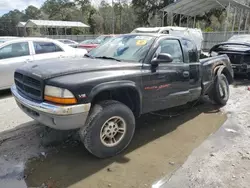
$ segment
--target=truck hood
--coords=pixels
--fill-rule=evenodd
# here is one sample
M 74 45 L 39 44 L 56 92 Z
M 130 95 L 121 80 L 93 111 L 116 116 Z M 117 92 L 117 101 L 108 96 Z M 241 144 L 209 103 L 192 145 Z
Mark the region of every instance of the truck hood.
M 226 51 L 231 52 L 250 52 L 250 45 L 249 43 L 239 42 L 223 42 L 225 43 L 221 43 L 216 45 L 212 48 L 211 47 L 210 54 L 212 51 L 219 52 L 228 52 Z
M 132 69 L 137 69 L 141 67 L 142 65 L 141 63 L 127 62 L 120 62 L 113 60 L 92 59 L 90 58 L 67 58 L 63 59 L 53 59 L 33 62 L 25 65 L 15 71 L 20 72 L 28 75 L 32 75 L 39 78 L 44 80 L 48 79 L 76 73 L 89 72 L 101 71 L 106 70 L 111 70 Z

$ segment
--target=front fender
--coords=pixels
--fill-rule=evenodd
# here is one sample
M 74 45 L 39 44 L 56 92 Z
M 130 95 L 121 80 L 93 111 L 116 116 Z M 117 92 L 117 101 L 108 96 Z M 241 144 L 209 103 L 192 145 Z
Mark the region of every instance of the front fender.
M 104 91 L 108 91 L 118 89 L 125 88 L 129 88 L 134 90 L 138 94 L 139 98 L 139 102 L 140 112 L 142 108 L 142 94 L 140 90 L 136 84 L 135 82 L 127 80 L 122 80 L 120 81 L 114 81 L 102 83 L 95 86 L 91 91 L 89 95 L 89 99 L 92 101 L 94 97 L 98 95 L 100 93 Z

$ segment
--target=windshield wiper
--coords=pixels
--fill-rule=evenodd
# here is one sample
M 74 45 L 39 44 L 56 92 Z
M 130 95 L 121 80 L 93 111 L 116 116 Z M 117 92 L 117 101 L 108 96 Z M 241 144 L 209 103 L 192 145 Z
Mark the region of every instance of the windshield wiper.
M 117 59 L 113 57 L 101 56 L 100 57 L 96 57 L 94 58 L 103 59 L 108 59 L 118 61 L 120 62 L 122 60 Z

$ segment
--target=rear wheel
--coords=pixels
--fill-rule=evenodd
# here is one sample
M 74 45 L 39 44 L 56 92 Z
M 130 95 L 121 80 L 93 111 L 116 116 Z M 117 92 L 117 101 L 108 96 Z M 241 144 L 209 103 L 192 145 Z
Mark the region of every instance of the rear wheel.
M 217 103 L 217 104 L 222 105 L 226 105 L 227 102 L 229 98 L 229 84 L 227 79 L 225 75 L 223 74 L 219 74 L 221 75 L 217 75 L 213 84 L 213 87 L 209 94 L 209 98 Z
M 119 102 L 115 101 L 104 101 L 97 104 L 93 107 L 91 111 L 88 119 L 86 123 L 85 127 L 80 130 L 80 135 L 81 139 L 85 146 L 87 150 L 97 157 L 104 158 L 114 156 L 118 154 L 124 150 L 128 146 L 131 141 L 134 134 L 135 128 L 135 119 L 133 114 L 131 110 L 125 105 Z

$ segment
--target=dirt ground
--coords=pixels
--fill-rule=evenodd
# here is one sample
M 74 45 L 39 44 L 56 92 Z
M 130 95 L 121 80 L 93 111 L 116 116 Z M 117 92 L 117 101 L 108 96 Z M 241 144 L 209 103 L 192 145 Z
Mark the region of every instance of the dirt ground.
M 77 135 L 75 132 L 63 131 L 57 131 L 46 128 L 33 121 L 25 115 L 17 108 L 13 99 L 7 91 L 2 94 L 0 101 L 1 128 L 0 139 L 0 187 L 7 188 L 44 187 L 48 184 L 50 188 L 57 188 L 69 187 L 74 188 L 83 187 L 94 188 L 111 187 L 132 188 L 151 187 L 152 183 L 164 176 L 173 172 L 183 164 L 192 151 L 196 148 L 210 135 L 219 129 L 226 119 L 226 115 L 222 113 L 213 105 L 210 102 L 206 101 L 194 107 L 188 105 L 168 111 L 159 112 L 158 115 L 145 115 L 138 120 L 135 137 L 127 150 L 122 154 L 116 157 L 103 160 L 97 159 L 88 153 L 84 148 L 82 144 L 77 141 Z M 170 118 L 169 115 L 179 114 L 181 111 L 181 115 Z
M 167 175 L 166 177 L 156 182 L 155 183 L 154 188 L 198 188 L 202 187 L 211 188 L 250 188 L 250 110 L 250 105 L 249 98 L 250 92 L 246 86 L 250 86 L 249 80 L 243 84 L 238 82 L 235 87 L 231 88 L 231 96 L 227 105 L 222 110 L 227 113 L 228 119 L 220 129 L 213 135 L 212 135 L 196 149 L 192 153 L 188 158 L 188 159 L 175 173 Z

